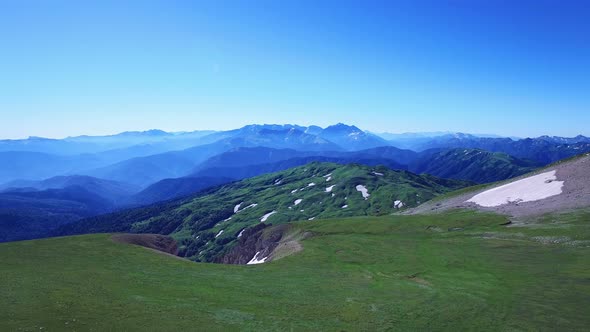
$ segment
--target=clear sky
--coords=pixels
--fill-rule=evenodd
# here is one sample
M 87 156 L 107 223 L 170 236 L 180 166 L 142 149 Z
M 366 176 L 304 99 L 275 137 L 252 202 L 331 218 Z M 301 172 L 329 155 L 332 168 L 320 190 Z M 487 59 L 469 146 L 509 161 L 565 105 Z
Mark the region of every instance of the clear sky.
M 465 0 L 407 1 L 288 0 L 206 1 L 124 1 L 1 0 L 0 11 L 0 137 L 11 138 L 33 136 L 58 137 L 83 134 L 100 134 L 155 128 L 171 131 L 206 129 L 230 129 L 253 123 L 287 123 L 327 125 L 342 122 L 377 132 L 456 131 L 521 136 L 590 134 L 590 4 L 586 1 Z

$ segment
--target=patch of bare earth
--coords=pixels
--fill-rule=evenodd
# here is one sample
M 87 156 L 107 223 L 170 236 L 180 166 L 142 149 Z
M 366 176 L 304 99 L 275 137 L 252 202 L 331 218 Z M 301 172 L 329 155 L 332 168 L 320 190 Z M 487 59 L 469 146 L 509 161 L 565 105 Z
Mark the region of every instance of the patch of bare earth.
M 111 238 L 114 242 L 121 243 L 136 245 L 144 247 L 164 253 L 177 257 L 178 252 L 178 248 L 177 243 L 172 237 L 164 235 L 156 234 L 114 234 Z
M 529 177 L 531 174 L 524 175 L 487 188 L 472 192 L 458 195 L 447 199 L 431 202 L 427 202 L 413 209 L 406 211 L 405 214 L 427 214 L 443 212 L 453 209 L 474 209 L 499 213 L 517 218 L 540 215 L 553 212 L 571 210 L 590 207 L 590 155 L 587 154 L 571 161 L 566 161 L 538 171 L 537 173 L 556 171 L 555 175 L 557 181 L 564 181 L 561 194 L 534 201 L 526 202 L 514 202 L 492 207 L 484 207 L 468 201 L 476 195 L 502 185 Z
M 311 236 L 312 234 L 308 232 L 296 232 L 287 235 L 281 239 L 279 243 L 270 256 L 271 260 L 277 260 L 296 253 L 304 249 L 300 242 L 301 241 Z

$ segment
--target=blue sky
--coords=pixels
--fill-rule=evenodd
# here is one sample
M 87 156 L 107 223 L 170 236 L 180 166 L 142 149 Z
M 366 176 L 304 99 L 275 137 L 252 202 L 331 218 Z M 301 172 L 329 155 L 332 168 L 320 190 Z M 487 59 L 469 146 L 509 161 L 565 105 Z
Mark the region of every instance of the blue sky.
M 328 125 L 343 122 L 378 132 L 455 131 L 521 136 L 590 134 L 590 10 L 584 1 L 460 1 L 288 1 L 171 1 L 53 1 L 0 0 L 0 136 L 6 139 L 33 136 L 58 137 L 83 134 L 100 134 L 156 128 L 172 131 L 203 129 L 229 129 L 252 123 L 287 123 Z

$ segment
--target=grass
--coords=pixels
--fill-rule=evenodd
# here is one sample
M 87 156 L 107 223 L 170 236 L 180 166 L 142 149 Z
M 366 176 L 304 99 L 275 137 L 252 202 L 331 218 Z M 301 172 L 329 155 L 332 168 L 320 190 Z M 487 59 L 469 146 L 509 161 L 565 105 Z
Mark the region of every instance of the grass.
M 237 235 L 243 230 L 260 224 L 262 216 L 275 211 L 265 222 L 277 224 L 314 219 L 341 218 L 357 216 L 374 216 L 387 215 L 400 210 L 393 203 L 399 199 L 405 207 L 414 207 L 441 194 L 469 185 L 470 182 L 437 178 L 429 175 L 417 175 L 409 172 L 391 170 L 381 166 L 371 167 L 356 164 L 346 165 L 313 162 L 307 165 L 293 168 L 284 171 L 263 175 L 218 187 L 205 194 L 181 200 L 175 203 L 167 203 L 123 211 L 108 215 L 100 216 L 66 226 L 66 231 L 58 234 L 126 232 L 167 234 L 179 241 L 179 255 L 195 261 L 212 262 L 221 257 L 237 243 Z M 357 189 L 357 185 L 365 185 L 370 195 L 366 200 Z M 240 203 L 239 213 L 234 213 L 234 207 Z
M 590 246 L 590 213 L 586 211 L 548 216 L 526 226 L 516 227 L 498 226 L 506 220 L 498 215 L 459 211 L 439 215 L 367 217 L 294 223 L 295 227 L 315 235 L 303 241 L 304 251 L 271 263 L 254 266 L 229 266 L 191 262 L 160 254 L 144 248 L 112 242 L 109 235 L 102 234 L 0 244 L 0 260 L 3 264 L 0 279 L 0 330 L 110 330 L 325 330 L 329 331 L 374 330 L 585 330 L 590 324 Z M 569 242 L 544 242 L 537 239 L 550 236 L 570 238 Z

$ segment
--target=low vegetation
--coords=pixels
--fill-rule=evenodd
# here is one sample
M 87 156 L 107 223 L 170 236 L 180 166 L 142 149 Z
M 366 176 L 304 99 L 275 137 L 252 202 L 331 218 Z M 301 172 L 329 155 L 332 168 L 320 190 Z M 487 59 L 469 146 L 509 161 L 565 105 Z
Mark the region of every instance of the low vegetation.
M 108 234 L 89 235 L 0 244 L 0 260 L 4 263 L 0 279 L 0 330 L 148 330 L 156 326 L 161 330 L 439 330 L 585 330 L 590 323 L 587 309 L 590 305 L 590 212 L 586 211 L 549 215 L 510 227 L 500 226 L 507 220 L 499 215 L 459 211 L 433 215 L 367 217 L 298 222 L 291 225 L 297 229 L 314 235 L 301 241 L 304 250 L 276 261 L 254 266 L 244 266 L 198 263 L 182 260 L 137 246 L 113 242 Z
M 231 184 L 225 185 L 193 198 L 148 207 L 95 218 L 65 227 L 58 235 L 95 232 L 115 232 L 154 233 L 171 235 L 179 242 L 179 254 L 192 260 L 211 262 L 220 257 L 235 244 L 241 231 L 261 223 L 276 224 L 307 220 L 370 215 L 376 216 L 385 215 L 417 205 L 441 194 L 467 186 L 471 182 L 442 179 L 427 175 L 418 175 L 405 171 L 396 171 L 383 167 L 372 167 L 357 165 L 341 165 L 330 163 L 312 163 L 307 165 L 275 173 L 263 175 Z

